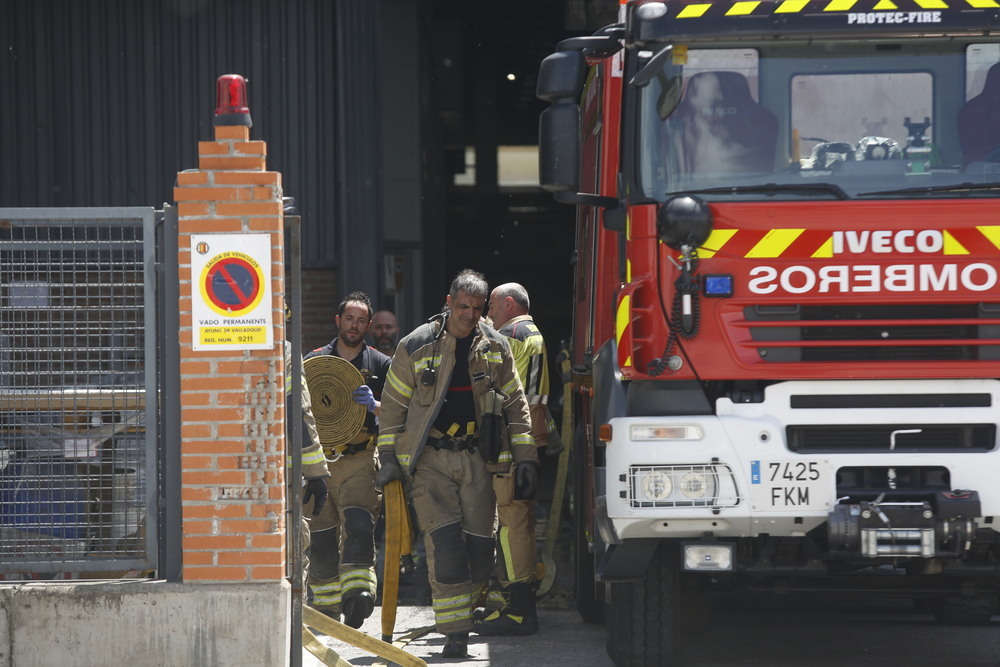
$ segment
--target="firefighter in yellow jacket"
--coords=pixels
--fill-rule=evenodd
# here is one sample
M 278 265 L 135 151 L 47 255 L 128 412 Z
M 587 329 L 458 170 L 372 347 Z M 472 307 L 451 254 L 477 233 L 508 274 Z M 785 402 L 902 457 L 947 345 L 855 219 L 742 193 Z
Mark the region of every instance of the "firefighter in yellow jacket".
M 317 513 L 321 510 L 328 494 L 328 490 L 325 481 L 330 475 L 311 408 L 311 398 L 305 376 L 301 380 L 301 407 L 304 426 L 304 435 L 301 453 L 302 458 L 301 473 L 306 483 L 304 502 L 315 501 L 315 509 Z M 286 340 L 285 345 L 285 391 L 288 410 L 286 414 L 291 416 L 290 403 L 290 394 L 292 386 L 291 370 L 292 366 L 291 347 Z
M 506 476 L 498 475 L 493 478 L 498 500 L 497 510 L 499 529 L 497 544 L 499 591 L 492 592 L 486 608 L 477 612 L 473 629 L 480 635 L 530 635 L 538 631 L 535 592 L 539 583 L 536 576 L 537 557 L 533 498 L 522 498 L 516 493 L 504 504 L 502 488 L 511 482 Z M 507 283 L 494 288 L 489 301 L 489 316 L 497 330 L 508 339 L 514 356 L 516 369 L 523 386 L 531 417 L 532 433 L 536 446 L 543 447 L 549 443 L 551 433 L 555 434 L 555 426 L 548 408 L 549 380 L 547 356 L 543 337 L 529 314 L 530 303 L 527 290 L 519 283 Z
M 382 467 L 375 481 L 379 489 L 394 479 L 403 480 L 423 528 L 436 628 L 447 637 L 442 657 L 466 657 L 474 603 L 486 582 L 494 562 L 494 532 L 495 500 L 491 474 L 513 470 L 519 493 L 531 496 L 537 484 L 538 466 L 537 452 L 531 435 L 529 413 L 507 340 L 480 320 L 489 288 L 482 275 L 467 269 L 456 275 L 447 298 L 447 310 L 400 340 L 383 391 L 378 446 Z
M 303 439 L 301 449 L 301 474 L 305 483 L 303 502 L 312 504 L 312 516 L 318 515 L 322 510 L 328 496 L 327 480 L 330 475 L 311 406 L 311 397 L 305 376 L 301 375 L 300 406 L 303 423 Z M 292 347 L 287 339 L 284 343 L 284 381 L 286 400 L 286 414 L 288 420 L 293 418 L 291 395 L 292 385 Z M 301 520 L 303 559 L 303 575 L 308 578 L 308 551 L 310 547 L 310 527 L 307 517 L 303 513 Z M 286 305 L 286 319 L 290 318 L 291 314 Z M 289 460 L 288 467 L 292 466 Z

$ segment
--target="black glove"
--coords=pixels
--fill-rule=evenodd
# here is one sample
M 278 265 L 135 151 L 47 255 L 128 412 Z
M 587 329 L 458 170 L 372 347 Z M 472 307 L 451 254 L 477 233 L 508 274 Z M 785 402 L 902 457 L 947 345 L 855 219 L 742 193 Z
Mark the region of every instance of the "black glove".
M 312 516 L 318 516 L 326 502 L 329 492 L 324 478 L 314 478 L 306 481 L 303 499 L 303 504 L 307 504 L 313 498 L 314 504 L 312 512 Z
M 405 476 L 393 450 L 379 450 L 379 455 L 381 466 L 375 478 L 375 487 L 380 491 L 389 483 L 395 480 L 405 481 Z
M 516 464 L 515 483 L 514 500 L 528 500 L 534 498 L 537 486 L 538 478 L 538 462 L 531 460 L 520 461 Z

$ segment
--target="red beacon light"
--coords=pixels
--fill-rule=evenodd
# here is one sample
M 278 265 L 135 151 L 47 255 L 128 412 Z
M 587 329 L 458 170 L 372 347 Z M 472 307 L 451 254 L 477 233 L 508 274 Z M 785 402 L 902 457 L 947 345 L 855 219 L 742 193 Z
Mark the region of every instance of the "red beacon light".
M 214 126 L 252 126 L 250 111 L 247 105 L 246 81 L 243 76 L 236 74 L 226 74 L 218 77 L 216 90 L 217 98 L 214 122 Z

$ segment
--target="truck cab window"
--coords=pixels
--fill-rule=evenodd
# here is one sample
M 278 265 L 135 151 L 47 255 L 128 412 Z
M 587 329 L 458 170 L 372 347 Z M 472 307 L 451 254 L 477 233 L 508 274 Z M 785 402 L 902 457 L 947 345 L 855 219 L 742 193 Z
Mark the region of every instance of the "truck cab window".
M 928 72 L 880 73 L 799 74 L 791 79 L 791 120 L 798 137 L 799 163 L 803 169 L 823 170 L 830 169 L 838 162 L 853 162 L 899 160 L 910 133 L 904 119 L 909 117 L 911 123 L 933 117 L 933 80 Z M 933 140 L 935 127 L 931 126 L 926 131 Z M 909 110 L 901 120 L 899 113 L 901 109 Z
M 748 45 L 669 44 L 674 56 L 663 59 L 661 75 L 643 78 L 636 91 L 634 113 L 639 132 L 632 181 L 646 200 L 661 202 L 678 193 L 698 194 L 712 201 L 784 201 L 893 198 L 919 187 L 945 198 L 994 197 L 1000 169 L 1000 69 L 1000 46 L 992 44 L 886 39 L 828 41 L 821 43 L 791 39 L 753 42 Z

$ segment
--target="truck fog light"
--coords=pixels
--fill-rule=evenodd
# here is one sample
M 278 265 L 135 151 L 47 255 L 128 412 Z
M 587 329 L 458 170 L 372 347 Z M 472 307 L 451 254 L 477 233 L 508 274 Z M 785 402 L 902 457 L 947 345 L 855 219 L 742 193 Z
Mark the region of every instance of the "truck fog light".
M 689 499 L 700 499 L 705 497 L 710 494 L 710 486 L 709 477 L 706 473 L 690 471 L 681 477 L 679 487 L 683 496 Z
M 641 484 L 642 495 L 651 500 L 658 501 L 667 499 L 671 494 L 673 490 L 673 483 L 670 475 L 664 472 L 653 471 L 642 477 Z
M 712 543 L 714 544 L 683 544 L 684 570 L 694 570 L 731 571 L 733 567 L 733 548 L 731 544 Z

